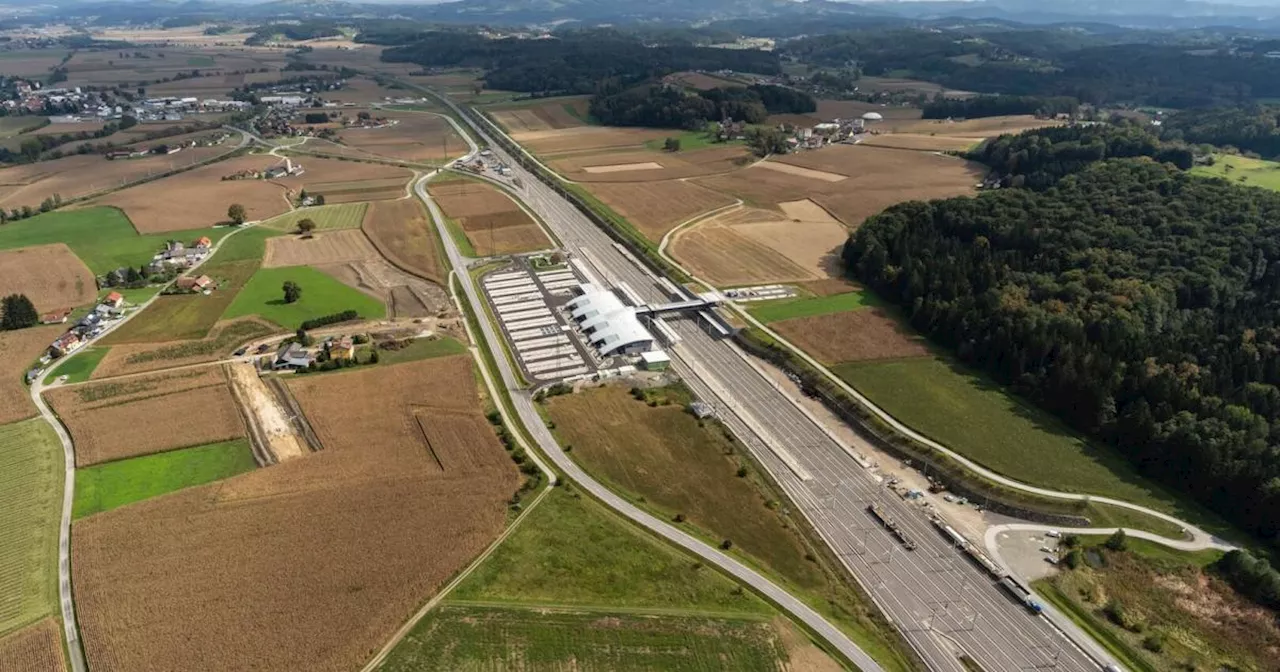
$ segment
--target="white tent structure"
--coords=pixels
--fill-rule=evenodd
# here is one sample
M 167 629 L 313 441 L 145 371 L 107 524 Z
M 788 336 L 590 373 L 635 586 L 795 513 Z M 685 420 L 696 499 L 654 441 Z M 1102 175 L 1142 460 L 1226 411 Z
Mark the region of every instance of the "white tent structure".
M 649 350 L 653 345 L 655 339 L 639 321 L 634 307 L 624 305 L 620 299 L 611 292 L 600 289 L 591 284 L 582 284 L 582 295 L 567 303 L 566 307 L 582 331 L 602 355 L 633 354 Z
M 862 119 L 867 122 L 882 121 L 884 117 L 881 113 L 875 112 L 867 112 L 862 115 Z

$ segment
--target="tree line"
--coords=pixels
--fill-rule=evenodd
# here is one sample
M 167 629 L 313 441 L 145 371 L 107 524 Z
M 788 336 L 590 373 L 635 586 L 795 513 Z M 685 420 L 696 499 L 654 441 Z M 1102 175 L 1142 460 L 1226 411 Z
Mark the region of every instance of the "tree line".
M 656 84 L 629 89 L 616 94 L 595 96 L 590 103 L 590 113 L 605 125 L 695 129 L 702 128 L 709 121 L 732 120 L 755 124 L 763 123 L 770 114 L 794 113 L 801 114 L 816 111 L 816 101 L 808 94 L 784 87 L 769 85 L 715 88 L 703 91 L 687 91 L 679 87 Z
M 511 38 L 494 40 L 468 33 L 430 31 L 414 34 L 417 41 L 384 50 L 381 59 L 390 62 L 409 62 L 428 67 L 478 67 L 487 70 L 483 80 L 488 88 L 544 95 L 617 93 L 650 79 L 683 70 L 729 70 L 767 74 L 781 72 L 778 56 L 771 52 L 748 49 L 724 49 L 678 44 L 655 48 L 634 37 L 610 31 L 581 31 L 550 39 L 530 40 Z
M 1112 445 L 1144 474 L 1188 494 L 1259 537 L 1275 544 L 1280 526 L 1280 340 L 1280 194 L 1192 176 L 1168 165 L 1142 158 L 1106 160 L 1089 165 L 1044 190 L 1003 189 L 968 198 L 899 204 L 868 220 L 847 243 L 842 255 L 852 275 L 904 310 L 912 325 L 936 342 L 1096 440 Z
M 1178 111 L 1162 120 L 1162 137 L 1194 144 L 1207 144 L 1222 147 L 1234 147 L 1242 151 L 1255 153 L 1267 158 L 1280 158 L 1280 107 L 1269 105 L 1248 105 L 1241 107 L 1224 107 Z
M 1012 115 L 1025 115 L 1032 114 L 1043 117 L 1050 117 L 1062 114 L 1075 114 L 1080 108 L 1079 100 L 1069 96 L 1008 96 L 978 96 L 966 98 L 936 98 L 923 106 L 922 115 L 924 119 L 977 118 Z

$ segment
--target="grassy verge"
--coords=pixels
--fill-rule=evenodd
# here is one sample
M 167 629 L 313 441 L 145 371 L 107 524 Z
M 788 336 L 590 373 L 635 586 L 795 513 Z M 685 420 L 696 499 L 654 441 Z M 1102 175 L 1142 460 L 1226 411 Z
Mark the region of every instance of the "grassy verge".
M 788 319 L 807 317 L 850 311 L 869 306 L 879 305 L 873 295 L 857 291 L 821 297 L 786 299 L 748 304 L 748 312 L 761 322 L 768 323 Z
M 97 465 L 77 470 L 72 517 L 80 518 L 160 495 L 230 477 L 257 468 L 247 439 L 242 439 L 131 458 Z
M 444 222 L 445 226 L 450 236 L 457 245 L 461 253 L 466 256 L 472 258 L 477 258 L 479 256 L 470 240 L 460 225 L 454 219 L 444 216 Z
M 44 384 L 51 384 L 60 376 L 67 376 L 66 383 L 77 383 L 87 381 L 97 366 L 109 351 L 107 347 L 90 347 L 78 351 L 70 358 L 45 377 Z
M 846 578 L 840 568 L 822 553 L 822 542 L 801 532 L 806 528 L 784 512 L 783 497 L 721 426 L 697 420 L 683 409 L 693 396 L 682 386 L 643 391 L 638 400 L 620 386 L 549 398 L 545 409 L 564 447 L 593 477 L 662 518 L 672 520 L 713 546 L 731 542 L 729 550 L 831 619 L 889 670 L 905 670 L 914 667 L 901 641 Z
M 1223 529 L 1226 525 L 1199 507 L 1171 493 L 1141 475 L 1117 452 L 1084 439 L 1052 416 L 1017 399 L 998 384 L 957 363 L 938 358 L 926 358 L 845 364 L 832 367 L 836 374 L 903 423 L 992 470 L 1025 483 L 1065 491 L 1105 496 L 1147 506 L 1211 528 Z
M 63 468 L 62 446 L 52 428 L 41 417 L 28 420 L 0 426 L 0 485 L 4 494 L 0 499 L 0 537 L 4 551 L 0 554 L 0 637 L 56 612 L 58 600 L 57 561 Z

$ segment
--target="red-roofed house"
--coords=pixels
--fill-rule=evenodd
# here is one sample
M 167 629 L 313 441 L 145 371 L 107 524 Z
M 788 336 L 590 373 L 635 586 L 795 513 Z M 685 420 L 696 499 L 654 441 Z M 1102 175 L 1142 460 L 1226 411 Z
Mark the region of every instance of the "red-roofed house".
M 120 308 L 125 298 L 118 292 L 112 291 L 103 299 L 101 303 L 112 308 Z
M 177 279 L 175 283 L 178 289 L 193 291 L 203 291 L 212 287 L 214 283 L 212 279 L 206 275 L 196 277 L 184 276 Z
M 206 249 L 211 247 L 212 243 L 211 239 L 207 237 L 202 236 L 193 243 L 193 247 Z
M 63 308 L 41 315 L 40 324 L 52 324 L 65 323 L 70 313 L 72 312 L 70 308 Z

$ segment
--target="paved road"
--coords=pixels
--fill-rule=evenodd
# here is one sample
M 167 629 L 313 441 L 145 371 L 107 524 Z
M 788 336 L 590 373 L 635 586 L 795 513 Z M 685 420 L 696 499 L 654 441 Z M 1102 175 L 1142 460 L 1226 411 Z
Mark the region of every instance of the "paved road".
M 72 672 L 86 672 L 87 668 L 82 645 L 79 639 L 71 580 L 70 549 L 70 530 L 74 497 L 75 469 L 74 447 L 71 438 L 57 417 L 43 400 L 44 379 L 71 358 L 65 357 L 58 360 L 30 385 L 30 395 L 42 418 L 53 427 L 61 442 L 64 454 L 64 487 L 59 539 L 59 600 L 67 647 Z M 82 350 L 113 331 L 139 314 L 159 297 L 157 293 L 128 315 L 116 322 L 82 346 Z M 234 230 L 222 238 L 205 259 L 192 266 L 192 270 L 214 256 L 217 250 L 227 239 L 249 226 L 247 225 Z M 56 378 L 52 388 L 60 385 Z
M 529 394 L 519 384 L 510 364 L 500 349 L 500 336 L 488 320 L 478 319 L 479 324 L 521 422 L 544 453 L 569 479 L 611 508 L 666 539 L 714 564 L 767 597 L 796 619 L 810 628 L 865 672 L 876 672 L 882 669 L 875 661 L 833 625 L 815 611 L 758 573 L 688 534 L 634 506 L 597 482 L 577 466 L 562 449 L 539 415 Z M 466 261 L 452 238 L 442 226 L 443 214 L 425 190 L 426 177 L 414 184 L 418 195 L 428 206 L 460 285 L 474 314 L 484 316 L 483 300 L 466 268 Z
M 892 494 L 850 456 L 851 447 L 839 443 L 734 346 L 709 336 L 694 320 L 682 319 L 669 322 L 683 341 L 670 349 L 677 370 L 703 399 L 716 405 L 720 416 L 772 475 L 891 620 L 895 623 L 932 670 L 963 671 L 957 656 L 964 652 L 989 671 L 1053 667 L 1070 670 L 1095 670 L 1111 659 L 1092 659 L 1043 618 L 1034 616 L 1007 597 L 984 572 L 968 562 L 934 531 L 919 511 Z M 493 151 L 510 164 L 524 186 L 510 188 L 547 222 L 569 251 L 592 263 L 609 285 L 625 282 L 647 301 L 665 301 L 671 298 L 652 275 L 636 263 L 561 196 L 521 168 L 491 141 Z M 910 553 L 873 521 L 864 509 L 870 502 L 880 503 L 901 525 L 920 548 Z M 529 423 L 533 432 L 541 425 L 536 421 Z

